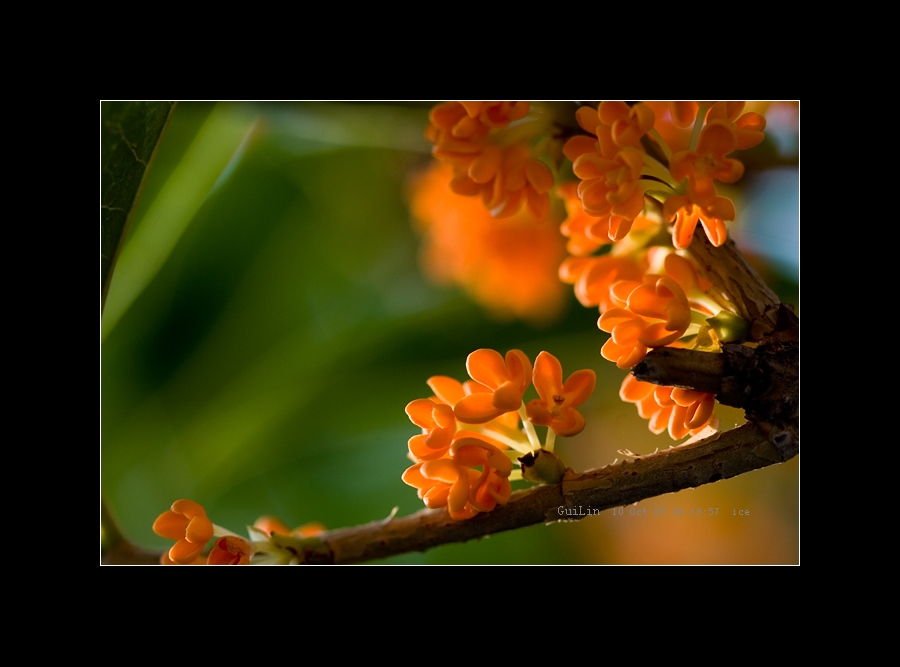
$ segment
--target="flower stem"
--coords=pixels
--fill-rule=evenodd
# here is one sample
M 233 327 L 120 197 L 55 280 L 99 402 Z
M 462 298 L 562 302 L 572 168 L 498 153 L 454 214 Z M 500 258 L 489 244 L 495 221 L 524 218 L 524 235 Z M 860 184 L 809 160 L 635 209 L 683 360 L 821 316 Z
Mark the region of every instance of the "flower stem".
M 477 425 L 465 424 L 466 429 L 474 432 L 483 434 L 495 440 L 504 444 L 520 453 L 530 453 L 533 449 L 528 441 L 524 441 L 522 437 L 522 433 L 518 430 L 507 433 Z M 513 432 L 517 437 L 513 437 Z
M 549 452 L 553 452 L 554 447 L 555 443 L 556 433 L 552 428 L 548 427 L 544 449 L 545 449 Z
M 521 419 L 522 419 L 523 427 L 530 443 L 533 451 L 541 449 L 541 444 L 534 428 L 534 426 L 528 417 L 524 403 L 518 408 L 518 413 Z

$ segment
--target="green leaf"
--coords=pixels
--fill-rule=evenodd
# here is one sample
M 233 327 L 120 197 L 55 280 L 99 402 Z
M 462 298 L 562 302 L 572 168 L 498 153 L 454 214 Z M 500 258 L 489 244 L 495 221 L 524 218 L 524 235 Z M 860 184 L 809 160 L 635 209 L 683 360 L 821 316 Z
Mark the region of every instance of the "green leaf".
M 174 106 L 175 102 L 102 102 L 101 109 L 101 297 L 104 306 L 112 272 L 149 168 Z

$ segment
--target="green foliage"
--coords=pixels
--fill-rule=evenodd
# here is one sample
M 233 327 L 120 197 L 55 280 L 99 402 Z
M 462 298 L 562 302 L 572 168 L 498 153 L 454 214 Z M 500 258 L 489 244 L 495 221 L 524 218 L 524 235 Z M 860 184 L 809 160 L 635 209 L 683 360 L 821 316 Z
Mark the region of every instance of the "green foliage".
M 101 145 L 101 284 L 102 299 L 105 303 L 111 270 L 129 222 L 145 176 L 174 105 L 170 102 L 102 102 Z

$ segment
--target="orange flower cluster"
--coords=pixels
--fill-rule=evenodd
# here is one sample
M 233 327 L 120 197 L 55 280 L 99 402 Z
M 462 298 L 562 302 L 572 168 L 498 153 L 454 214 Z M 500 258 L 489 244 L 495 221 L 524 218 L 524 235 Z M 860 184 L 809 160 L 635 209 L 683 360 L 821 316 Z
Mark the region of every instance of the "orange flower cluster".
M 662 246 L 646 246 L 646 240 L 653 239 L 660 224 L 641 214 L 635 217 L 631 235 L 615 243 L 608 254 L 590 255 L 611 241 L 600 236 L 609 230 L 604 221 L 587 214 L 571 183 L 559 190 L 564 197 L 569 215 L 561 229 L 569 239 L 567 249 L 573 254 L 560 265 L 559 275 L 561 280 L 574 286 L 576 298 L 585 306 L 599 308 L 598 328 L 612 334 L 601 350 L 602 356 L 624 369 L 632 368 L 654 347 L 683 344 L 680 338 L 699 332 L 703 320 L 718 313 L 719 309 L 705 294 L 711 285 L 701 277 L 691 261 Z M 668 430 L 672 438 L 680 438 L 689 431 L 696 432 L 706 424 L 695 427 L 691 418 L 686 424 L 682 419 L 686 406 L 673 406 L 670 395 L 654 394 L 663 403 L 651 412 L 647 401 L 639 412 L 643 417 L 652 418 L 651 431 L 662 433 L 670 419 L 674 420 Z M 624 127 L 632 133 L 640 132 L 640 125 Z M 676 223 L 674 234 L 682 233 L 682 226 Z M 710 396 L 705 399 L 711 409 L 714 399 Z M 682 389 L 675 396 L 684 401 Z M 673 196 L 668 201 L 678 203 L 678 196 Z M 724 227 L 714 233 L 724 233 Z
M 643 210 L 644 187 L 639 183 L 644 166 L 644 152 L 639 147 L 641 139 L 653 125 L 654 115 L 650 108 L 641 104 L 630 107 L 622 102 L 602 102 L 596 111 L 589 107 L 580 107 L 576 114 L 579 125 L 595 137 L 581 135 L 571 138 L 564 147 L 564 154 L 573 162 L 573 172 L 582 180 L 578 186 L 578 193 L 586 213 L 598 219 L 597 224 L 605 227 L 608 238 L 613 241 L 619 241 L 627 235 L 635 219 Z
M 540 352 L 533 368 L 528 356 L 519 350 L 511 350 L 504 357 L 494 350 L 481 349 L 469 354 L 466 366 L 472 380 L 462 383 L 445 376 L 434 376 L 427 381 L 435 395 L 431 398 L 413 400 L 405 409 L 411 421 L 424 432 L 409 439 L 409 456 L 415 463 L 403 473 L 402 480 L 418 490 L 418 495 L 429 508 L 447 508 L 452 519 L 463 520 L 507 503 L 511 493 L 512 458 L 541 448 L 534 430 L 534 424 L 547 426 L 555 435 L 574 436 L 584 428 L 584 418 L 576 409 L 585 402 L 595 387 L 595 373 L 589 370 L 578 371 L 562 383 L 562 370 L 558 360 L 547 352 Z M 540 397 L 523 405 L 523 395 L 533 381 Z M 522 418 L 525 433 L 517 429 Z
M 714 414 L 715 397 L 711 394 L 679 388 L 660 386 L 640 381 L 630 374 L 621 385 L 620 397 L 623 401 L 636 404 L 641 417 L 649 420 L 649 429 L 654 433 L 658 434 L 668 429 L 671 438 L 678 440 L 689 434 L 695 435 L 717 421 Z
M 453 192 L 465 196 L 480 196 L 485 208 L 497 219 L 517 214 L 524 204 L 535 220 L 540 221 L 546 217 L 549 207 L 549 192 L 553 185 L 553 177 L 546 165 L 533 157 L 527 143 L 520 141 L 507 145 L 489 142 L 492 138 L 498 139 L 495 132 L 526 116 L 531 108 L 528 102 L 445 102 L 432 109 L 426 136 L 434 145 L 433 156 L 454 166 Z
M 707 295 L 710 285 L 701 278 L 691 260 L 672 251 L 688 248 L 700 223 L 712 245 L 721 246 L 727 239 L 726 221 L 735 219 L 734 202 L 718 194 L 717 183 L 732 184 L 742 177 L 745 168 L 732 154 L 763 142 L 766 119 L 740 102 L 654 102 L 630 104 L 608 101 L 578 108 L 573 116 L 585 134 L 571 135 L 571 112 L 560 106 L 506 102 L 447 102 L 433 108 L 426 135 L 434 145 L 433 155 L 451 167 L 441 177 L 444 198 L 451 191 L 480 200 L 498 218 L 520 210 L 535 218 L 558 207 L 545 194 L 561 199 L 568 214 L 560 226 L 570 256 L 558 264 L 558 279 L 572 285 L 580 304 L 599 308 L 598 328 L 612 335 L 600 352 L 623 369 L 634 367 L 652 348 L 670 345 L 716 348 L 722 338 L 721 324 L 714 321 L 722 308 Z M 447 216 L 448 205 L 436 214 L 438 194 L 412 202 L 431 235 L 425 250 L 426 264 L 432 274 L 463 285 L 483 304 L 494 298 L 516 314 L 531 317 L 545 305 L 536 296 L 527 302 L 536 309 L 510 308 L 515 288 L 528 282 L 527 294 L 536 295 L 546 276 L 532 252 L 542 245 L 535 239 L 529 243 L 528 259 L 514 270 L 508 260 L 514 242 L 496 243 L 463 225 L 475 226 L 475 220 L 499 235 L 502 228 L 498 220 L 471 213 L 453 227 L 430 221 Z M 458 422 L 481 415 L 485 423 L 508 413 L 495 377 L 490 391 L 472 390 L 451 417 L 449 404 L 416 406 L 415 422 L 427 432 L 410 444 L 411 455 L 424 462 L 444 459 L 458 436 Z M 570 160 L 578 181 L 553 185 L 550 169 L 535 159 L 524 138 L 548 155 L 556 173 L 563 172 L 562 156 Z M 576 424 L 548 403 L 526 413 L 533 424 Z M 536 118 L 543 118 L 540 132 L 521 129 Z M 679 412 L 666 402 L 667 416 Z M 670 239 L 664 237 L 666 224 L 671 222 Z M 688 427 L 672 426 L 670 435 Z M 519 395 L 519 386 L 504 389 Z M 561 378 L 554 387 L 562 391 Z
M 647 252 L 656 256 L 656 261 L 663 257 L 665 275 L 646 274 L 639 280 L 620 280 L 610 283 L 608 292 L 612 308 L 602 309 L 598 324 L 600 329 L 612 334 L 600 352 L 603 357 L 624 369 L 630 368 L 642 360 L 650 348 L 661 347 L 672 344 L 685 334 L 692 321 L 692 311 L 696 310 L 706 316 L 714 314 L 701 303 L 689 300 L 688 295 L 699 298 L 705 290 L 696 269 L 690 261 L 675 253 Z
M 564 148 L 565 155 L 572 161 L 575 174 L 580 180 L 577 191 L 585 212 L 596 220 L 585 225 L 596 237 L 602 228 L 613 242 L 624 239 L 644 207 L 643 199 L 649 188 L 665 198 L 664 214 L 667 221 L 674 221 L 673 242 L 677 248 L 687 248 L 698 222 L 702 224 L 711 243 L 720 246 L 728 236 L 724 221 L 734 219 L 735 211 L 732 201 L 717 195 L 714 181 L 733 183 L 743 175 L 743 163 L 727 157 L 733 151 L 752 147 L 764 141 L 765 118 L 756 112 L 742 113 L 744 103 L 717 102 L 711 105 L 695 103 L 639 103 L 631 107 L 622 102 L 602 102 L 596 110 L 583 106 L 575 113 L 579 125 L 593 136 L 581 135 L 570 138 Z M 661 144 L 661 150 L 671 156 L 667 167 L 647 154 L 640 142 L 649 133 Z M 686 182 L 686 195 L 673 192 L 680 182 Z M 577 254 L 581 246 L 577 240 L 570 244 L 570 252 Z M 683 130 L 694 125 L 692 133 Z M 697 137 L 696 145 L 691 145 L 693 137 Z

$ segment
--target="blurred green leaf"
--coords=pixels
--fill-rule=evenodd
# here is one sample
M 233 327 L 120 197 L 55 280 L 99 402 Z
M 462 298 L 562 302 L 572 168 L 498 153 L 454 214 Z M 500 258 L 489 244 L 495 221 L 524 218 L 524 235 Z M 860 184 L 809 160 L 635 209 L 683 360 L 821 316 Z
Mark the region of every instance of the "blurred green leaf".
M 190 147 L 157 196 L 138 227 L 124 246 L 119 257 L 117 275 L 103 319 L 101 335 L 105 338 L 157 274 L 182 235 L 211 191 L 227 177 L 242 147 L 254 128 L 255 116 L 244 112 L 246 108 L 221 103 L 212 112 L 194 139 Z

